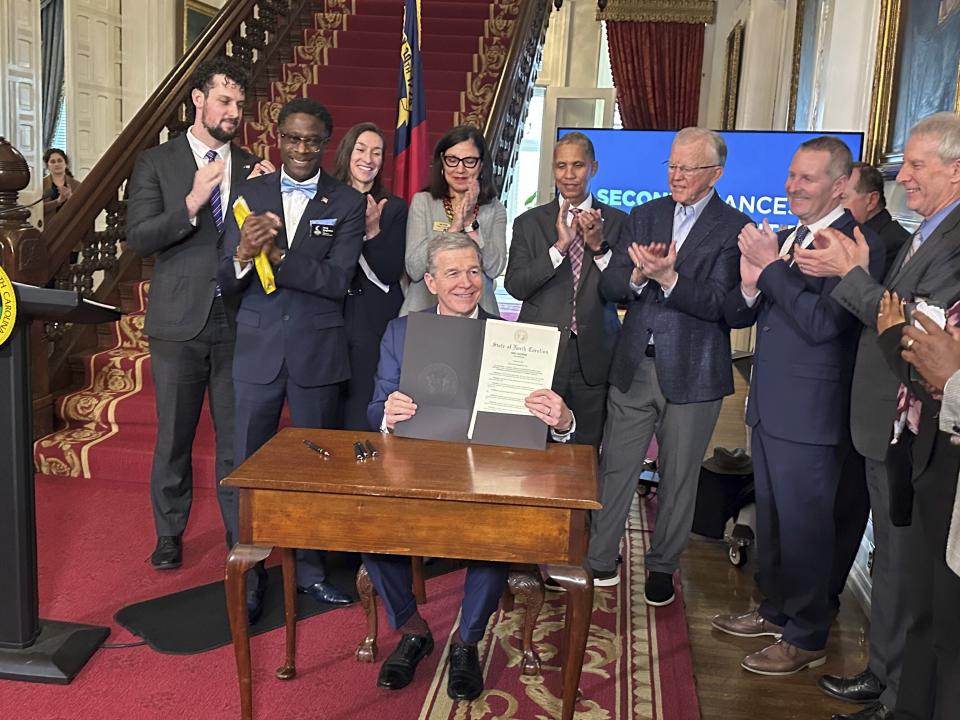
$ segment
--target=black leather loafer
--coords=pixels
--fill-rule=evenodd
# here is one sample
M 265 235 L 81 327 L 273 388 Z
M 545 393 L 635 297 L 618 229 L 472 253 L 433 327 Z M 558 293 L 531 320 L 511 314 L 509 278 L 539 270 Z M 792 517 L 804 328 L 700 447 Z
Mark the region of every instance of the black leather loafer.
M 378 677 L 377 685 L 382 688 L 397 690 L 407 686 L 412 680 L 417 666 L 423 658 L 429 655 L 434 650 L 434 642 L 431 635 L 404 634 L 398 645 L 382 664 Z
M 354 601 L 346 594 L 327 582 L 321 582 L 305 587 L 298 586 L 297 591 L 303 593 L 308 594 L 317 602 L 336 605 L 344 605 L 349 604 Z
M 263 609 L 263 602 L 268 583 L 268 576 L 264 566 L 258 562 L 248 574 L 246 590 L 246 605 L 248 621 L 249 624 L 254 624 L 260 619 Z
M 169 570 L 179 568 L 182 563 L 182 545 L 180 536 L 159 536 L 157 542 L 156 546 L 151 556 L 150 560 L 153 567 L 159 570 Z
M 865 707 L 855 713 L 845 714 L 834 714 L 831 720 L 893 720 L 894 716 L 894 712 L 881 703 L 877 702 Z
M 885 688 L 875 674 L 869 668 L 852 677 L 846 677 L 830 675 L 824 675 L 819 678 L 817 685 L 823 692 L 832 697 L 852 703 L 866 704 L 878 701 L 880 696 Z
M 463 643 L 452 643 L 449 652 L 449 667 L 447 689 L 447 694 L 451 699 L 471 701 L 477 698 L 482 694 L 484 687 L 484 681 L 478 655 L 477 646 Z

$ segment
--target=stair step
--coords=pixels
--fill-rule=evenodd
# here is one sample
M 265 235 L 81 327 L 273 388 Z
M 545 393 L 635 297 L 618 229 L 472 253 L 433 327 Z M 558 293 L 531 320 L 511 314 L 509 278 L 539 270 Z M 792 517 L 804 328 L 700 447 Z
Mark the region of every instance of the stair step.
M 483 34 L 485 20 L 469 18 L 431 18 L 424 16 L 421 22 L 423 37 L 446 34 L 478 37 Z M 347 20 L 347 28 L 349 32 L 355 31 L 372 32 L 386 32 L 397 31 L 399 19 L 387 16 L 371 15 L 352 15 Z
M 392 135 L 394 131 L 397 113 L 396 108 L 382 106 L 378 107 L 362 107 L 346 105 L 326 105 L 333 118 L 335 129 L 344 131 L 356 124 L 362 122 L 372 122 L 378 125 L 385 135 Z M 439 110 L 428 110 L 427 115 L 428 126 L 438 128 L 446 128 L 450 126 L 453 120 L 453 111 Z
M 318 67 L 317 72 L 317 85 L 321 88 L 334 83 L 341 84 L 374 87 L 386 87 L 394 90 L 394 101 L 398 78 L 395 72 L 370 72 L 365 68 L 343 67 Z M 464 89 L 466 85 L 466 73 L 462 71 L 425 70 L 423 80 L 425 88 L 437 88 L 458 92 Z
M 341 66 L 383 69 L 397 67 L 399 72 L 400 60 L 398 42 L 397 47 L 392 49 L 333 48 L 328 54 L 327 67 Z M 427 71 L 434 69 L 452 71 L 457 70 L 468 71 L 473 69 L 473 60 L 474 54 L 472 50 L 464 52 L 448 52 L 426 51 L 422 52 L 422 60 L 423 68 Z
M 367 32 L 359 31 L 339 32 L 337 38 L 337 49 L 399 48 L 400 34 L 399 29 L 395 32 Z M 453 35 L 445 34 L 437 36 L 433 35 L 422 38 L 422 50 L 424 54 L 431 52 L 453 53 L 462 52 L 474 53 L 480 50 L 480 38 L 476 35 Z M 309 37 L 319 31 L 308 32 Z
M 430 0 L 421 4 L 421 23 L 428 19 L 441 18 L 458 18 L 487 19 L 492 17 L 492 8 L 489 0 L 476 0 L 469 2 L 455 2 Z M 402 17 L 404 4 L 395 0 L 355 0 L 355 15 L 372 15 L 396 17 Z
M 364 82 L 351 84 L 336 82 L 327 82 L 321 85 L 307 87 L 308 96 L 326 104 L 335 100 L 337 105 L 354 105 L 368 107 L 390 107 L 395 113 L 397 100 L 397 77 L 394 77 L 391 86 L 384 85 L 375 87 Z M 427 111 L 450 108 L 451 112 L 460 110 L 460 98 L 461 90 L 433 89 L 428 85 L 425 92 Z

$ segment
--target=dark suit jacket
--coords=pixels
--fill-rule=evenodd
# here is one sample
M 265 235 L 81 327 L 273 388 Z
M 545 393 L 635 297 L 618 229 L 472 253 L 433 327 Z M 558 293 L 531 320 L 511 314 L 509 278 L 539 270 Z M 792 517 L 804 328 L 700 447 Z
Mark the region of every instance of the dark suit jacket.
M 648 282 L 639 297 L 628 287 L 633 265 L 627 253 L 629 244 L 671 243 L 675 202 L 669 195 L 634 207 L 610 265 L 602 274 L 600 290 L 608 300 L 627 304 L 627 312 L 611 368 L 610 383 L 626 393 L 653 332 L 656 345 L 656 368 L 661 388 L 670 403 L 704 402 L 717 399 L 734 392 L 729 331 L 723 320 L 723 302 L 727 293 L 739 283 L 739 264 L 738 233 L 751 219 L 728 205 L 715 193 L 690 231 L 678 254 L 675 268 L 679 278 L 667 300 L 657 282 Z
M 756 321 L 757 333 L 746 421 L 751 427 L 761 424 L 766 432 L 775 437 L 799 443 L 822 445 L 838 445 L 846 438 L 849 386 L 853 366 L 857 329 L 856 318 L 829 296 L 840 279 L 808 277 L 797 266 L 778 260 L 767 266 L 759 277 L 758 286 L 762 294 L 752 308 L 748 308 L 739 285 L 729 292 L 725 304 L 725 317 L 732 327 L 748 327 Z M 871 249 L 870 270 L 879 277 L 883 262 L 883 246 L 873 231 L 865 230 L 864 234 Z M 830 226 L 851 237 L 857 224 L 848 210 Z M 778 240 L 781 244 L 793 230 L 779 232 Z
M 883 209 L 862 225 L 876 232 L 885 248 L 885 256 L 882 278 L 888 273 L 905 242 L 911 237 L 911 233 L 893 219 L 887 209 Z
M 150 287 L 144 330 L 148 336 L 166 340 L 183 341 L 196 337 L 205 325 L 214 299 L 222 238 L 208 204 L 198 212 L 195 227 L 188 219 L 185 199 L 191 189 L 197 166 L 185 134 L 144 151 L 138 158 L 129 181 L 127 211 L 127 243 L 140 256 L 156 256 Z M 231 148 L 231 197 L 225 207 L 230 207 L 240 185 L 258 159 L 234 144 Z M 234 307 L 227 303 L 231 318 Z
M 904 244 L 882 284 L 859 268 L 855 268 L 840 280 L 831 294 L 840 304 L 856 315 L 864 326 L 861 332 L 853 378 L 850 419 L 852 439 L 857 450 L 866 457 L 879 461 L 885 460 L 895 413 L 898 380 L 885 361 L 877 342 L 876 314 L 884 287 L 897 292 L 900 297 L 908 299 L 924 298 L 946 308 L 960 280 L 960 206 L 946 217 L 907 263 L 902 263 L 910 246 Z
M 523 301 L 518 321 L 556 325 L 562 330 L 560 351 L 561 356 L 571 333 L 569 328 L 573 307 L 573 275 L 568 257 L 554 269 L 549 251 L 556 240 L 556 222 L 560 207 L 559 199 L 529 210 L 515 220 L 504 286 L 513 297 Z M 577 295 L 577 319 L 581 353 L 580 358 L 585 380 L 593 386 L 606 383 L 615 344 L 620 328 L 616 304 L 605 300 L 599 290 L 600 271 L 593 259 L 596 255 L 586 246 Z M 604 239 L 611 249 L 616 249 L 626 217 L 625 213 L 602 203 L 593 198 L 593 207 L 601 211 Z
M 267 296 L 253 268 L 242 278 L 237 280 L 233 258 L 241 234 L 232 213 L 225 227 L 225 240 L 218 278 L 225 295 L 243 294 L 237 316 L 237 337 L 233 368 L 234 379 L 264 385 L 275 379 L 285 362 L 291 378 L 300 386 L 313 387 L 341 382 L 350 376 L 343 312 L 343 304 L 361 250 L 366 202 L 362 194 L 321 171 L 316 196 L 308 202 L 291 245 L 287 240 L 289 228 L 282 228 L 275 242 L 280 248 L 290 247 L 284 261 L 275 271 L 276 291 Z M 284 218 L 278 171 L 248 180 L 239 190 L 255 214 L 270 211 Z M 337 218 L 332 237 L 311 233 L 311 220 Z
M 376 429 L 380 428 L 384 413 L 384 405 L 388 396 L 399 388 L 404 350 L 407 316 L 403 316 L 391 320 L 387 327 L 380 345 L 380 357 L 374 384 L 373 396 L 368 406 L 367 415 L 370 427 Z M 499 316 L 488 313 L 483 308 L 478 306 L 479 310 L 478 319 L 499 319 Z M 434 306 L 417 312 L 436 313 L 438 307 Z

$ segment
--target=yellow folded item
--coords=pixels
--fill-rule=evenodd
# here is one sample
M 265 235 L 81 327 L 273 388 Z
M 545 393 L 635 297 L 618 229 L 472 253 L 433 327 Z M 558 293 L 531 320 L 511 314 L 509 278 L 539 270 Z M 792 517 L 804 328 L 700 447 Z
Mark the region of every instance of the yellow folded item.
M 261 249 L 260 253 L 254 258 L 254 266 L 266 294 L 270 294 L 277 290 L 273 271 L 266 249 Z M 233 205 L 233 211 L 238 227 L 242 229 L 243 223 L 252 213 L 244 198 L 240 195 L 235 201 Z

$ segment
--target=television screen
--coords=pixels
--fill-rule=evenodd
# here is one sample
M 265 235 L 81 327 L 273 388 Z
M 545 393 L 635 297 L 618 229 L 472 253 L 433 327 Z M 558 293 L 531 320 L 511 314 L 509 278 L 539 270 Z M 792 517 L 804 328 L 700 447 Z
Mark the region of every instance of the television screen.
M 723 175 L 717 183 L 716 190 L 727 203 L 739 209 L 760 224 L 765 217 L 773 228 L 797 225 L 797 220 L 790 212 L 784 184 L 793 154 L 803 141 L 826 134 L 838 137 L 850 147 L 854 160 L 861 159 L 863 133 L 755 131 L 726 131 L 720 133 L 727 145 L 728 155 Z M 591 190 L 600 201 L 629 213 L 632 208 L 645 202 L 669 194 L 666 163 L 675 131 L 559 128 L 559 137 L 575 130 L 588 136 L 594 145 L 599 166 L 598 172 L 591 182 Z

